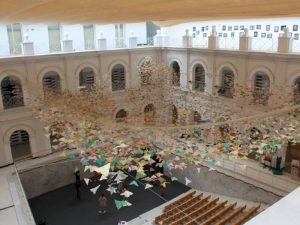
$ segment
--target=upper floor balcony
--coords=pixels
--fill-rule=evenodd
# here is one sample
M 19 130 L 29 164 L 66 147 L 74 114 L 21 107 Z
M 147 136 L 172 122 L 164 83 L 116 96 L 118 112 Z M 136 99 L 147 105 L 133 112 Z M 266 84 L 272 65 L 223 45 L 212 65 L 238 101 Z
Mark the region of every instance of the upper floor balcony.
M 104 38 L 105 34 L 101 37 L 84 49 L 81 47 L 83 43 L 78 43 L 78 40 L 73 40 L 67 36 L 58 44 L 57 48 L 53 47 L 51 51 L 46 49 L 38 43 L 29 40 L 28 38 L 22 43 L 17 44 L 19 51 L 13 52 L 14 54 L 1 57 L 11 57 L 25 55 L 42 55 L 63 53 L 70 52 L 78 52 L 102 50 L 123 49 L 129 49 L 143 47 L 168 47 L 189 48 L 212 49 L 244 51 L 262 52 L 279 53 L 300 54 L 300 40 L 291 37 L 291 34 L 287 28 L 285 28 L 278 38 L 267 37 L 254 37 L 250 36 L 247 28 L 245 28 L 243 33 L 242 31 L 239 37 L 227 37 L 221 36 L 213 29 L 210 35 L 205 37 L 192 37 L 187 29 L 185 35 L 175 37 L 167 35 L 158 31 L 156 36 L 152 38 L 147 38 L 146 42 L 142 44 L 138 44 L 138 38 L 133 34 L 126 39 Z

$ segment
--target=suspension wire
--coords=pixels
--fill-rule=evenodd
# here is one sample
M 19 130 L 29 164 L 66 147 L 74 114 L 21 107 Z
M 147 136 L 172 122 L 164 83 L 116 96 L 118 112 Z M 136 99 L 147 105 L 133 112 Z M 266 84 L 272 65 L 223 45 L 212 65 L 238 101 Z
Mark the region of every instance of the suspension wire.
M 300 109 L 300 103 L 299 105 L 293 106 L 288 106 L 281 109 L 276 110 L 268 112 L 260 113 L 256 115 L 244 117 L 236 119 L 232 119 L 220 122 L 215 122 L 203 124 L 188 125 L 172 126 L 168 125 L 164 126 L 141 126 L 127 125 L 123 125 L 129 128 L 134 128 L 153 129 L 164 129 L 173 130 L 182 129 L 211 128 L 211 127 L 223 125 L 230 124 L 238 122 L 242 122 L 255 119 L 259 119 L 272 116 L 275 115 L 295 110 Z

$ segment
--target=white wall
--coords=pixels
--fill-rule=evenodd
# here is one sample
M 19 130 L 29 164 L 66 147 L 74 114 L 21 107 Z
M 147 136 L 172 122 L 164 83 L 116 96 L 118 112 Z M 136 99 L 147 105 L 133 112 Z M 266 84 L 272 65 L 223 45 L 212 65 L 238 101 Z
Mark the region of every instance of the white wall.
M 73 40 L 73 49 L 76 51 L 81 51 L 85 50 L 84 47 L 84 38 L 83 29 L 83 25 L 75 24 L 77 25 L 62 25 L 61 28 L 61 38 L 64 39 L 65 39 L 64 35 L 67 33 L 70 40 Z
M 249 35 L 254 38 L 254 32 L 258 32 L 258 37 L 255 39 L 261 39 L 268 40 L 267 35 L 271 34 L 273 39 L 277 39 L 282 32 L 281 30 L 281 26 L 286 25 L 291 33 L 292 37 L 300 34 L 300 17 L 296 18 L 283 18 L 261 19 L 256 19 L 234 20 L 210 21 L 205 21 L 185 23 L 172 26 L 165 28 L 169 36 L 175 41 L 174 39 L 179 39 L 185 34 L 185 30 L 189 29 L 191 35 L 198 37 L 203 38 L 203 36 L 209 36 L 212 30 L 212 26 L 216 26 L 216 28 L 218 35 L 222 35 L 223 38 L 225 33 L 230 38 L 233 31 L 235 41 L 238 42 L 238 38 L 243 30 L 239 29 L 243 26 L 249 29 Z M 300 48 L 300 40 L 295 40 L 296 49 Z M 293 26 L 298 24 L 298 31 L 293 31 Z M 274 32 L 274 27 L 279 25 L 279 32 Z M 265 30 L 267 25 L 270 25 L 270 31 Z M 266 34 L 265 38 L 260 37 L 262 33 Z M 261 29 L 257 29 L 256 25 L 261 25 Z M 222 30 L 223 26 L 226 26 L 226 31 Z M 234 26 L 238 26 L 238 30 L 234 30 Z M 250 30 L 250 26 L 254 26 L 254 30 Z M 230 26 L 233 28 L 230 32 L 228 28 Z M 196 31 L 192 30 L 195 26 Z M 202 27 L 204 27 L 204 31 L 202 31 Z M 208 31 L 206 28 L 208 25 Z
M 2 24 L 0 24 L 0 57 L 2 56 L 6 56 L 10 54 L 8 42 L 7 28 L 6 25 Z
M 130 35 L 132 31 L 137 38 L 137 43 L 139 44 L 143 44 L 147 43 L 147 36 L 146 23 L 129 23 L 131 24 L 126 24 L 126 37 L 128 38 Z
M 24 35 L 28 32 L 29 37 L 29 41 L 35 42 L 34 43 L 34 48 L 35 54 L 44 54 L 48 52 L 49 52 L 49 43 L 48 26 L 43 24 L 23 24 L 22 27 L 23 40 L 25 40 Z
M 107 48 L 110 49 L 115 48 L 116 45 L 115 40 L 115 25 L 96 25 L 95 27 L 96 41 L 99 38 L 101 33 L 103 34 L 103 37 L 107 39 Z M 96 45 L 98 48 L 98 43 Z
M 281 225 L 285 224 L 290 225 L 299 225 L 300 217 L 299 209 L 300 207 L 300 187 L 293 192 L 283 198 L 270 207 L 265 210 L 244 225 L 259 225 L 264 224 Z
M 49 53 L 49 44 L 48 25 L 44 24 L 22 24 L 22 28 L 23 40 L 25 39 L 24 36 L 28 31 L 29 37 L 29 41 L 34 42 L 34 46 L 35 54 L 45 54 Z M 79 24 L 74 25 L 61 25 L 61 39 L 64 40 L 64 34 L 68 32 L 69 39 L 73 40 L 73 51 L 85 51 L 84 35 L 83 30 L 83 25 Z M 111 49 L 116 47 L 115 34 L 115 24 L 111 24 L 107 25 L 95 25 L 95 48 L 97 49 L 98 45 L 97 40 L 100 36 L 101 31 L 103 33 L 103 37 L 107 38 L 107 48 Z M 138 43 L 147 43 L 146 24 L 147 23 L 143 22 L 139 23 L 124 24 L 125 30 L 125 38 L 127 39 L 130 35 L 131 30 L 138 38 Z M 0 25 L 0 56 L 10 56 L 9 48 L 9 44 L 6 25 L 4 24 Z

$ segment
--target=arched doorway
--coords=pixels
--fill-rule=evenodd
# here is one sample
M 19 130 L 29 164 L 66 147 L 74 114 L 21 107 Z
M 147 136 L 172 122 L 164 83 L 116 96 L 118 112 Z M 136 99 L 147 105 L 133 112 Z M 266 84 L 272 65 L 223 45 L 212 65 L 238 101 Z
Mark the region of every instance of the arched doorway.
M 205 72 L 204 68 L 201 64 L 197 64 L 194 68 L 194 81 L 193 90 L 200 91 L 200 92 L 204 92 L 205 90 Z
M 127 116 L 127 112 L 123 109 L 122 109 L 118 111 L 116 115 L 116 122 L 118 123 L 122 122 L 126 122 Z
M 144 112 L 144 121 L 147 125 L 148 124 L 154 123 L 155 119 L 155 109 L 153 104 L 149 104 L 145 107 Z
M 126 88 L 125 67 L 121 64 L 118 64 L 114 66 L 111 72 L 112 90 L 112 91 L 116 91 L 125 90 Z
M 82 69 L 79 74 L 79 86 L 82 87 L 86 88 L 88 90 L 92 89 L 93 85 L 94 87 L 95 79 L 95 74 L 93 69 L 89 67 L 86 67 Z
M 31 154 L 30 142 L 30 138 L 28 132 L 24 130 L 17 130 L 12 133 L 10 137 L 10 144 L 12 156 L 13 160 L 16 161 L 21 160 L 30 156 Z
M 23 96 L 22 87 L 18 79 L 14 78 L 10 76 L 6 76 L 1 82 L 1 92 L 3 104 L 4 109 L 6 109 L 24 106 L 24 101 Z
M 61 92 L 61 84 L 60 77 L 58 73 L 54 71 L 50 71 L 46 73 L 43 78 L 43 85 L 44 93 L 45 95 L 52 94 L 60 94 Z
M 260 71 L 256 73 L 254 79 L 254 90 L 253 92 L 254 102 L 259 104 L 266 105 L 268 104 L 269 96 L 270 85 L 270 81 L 269 76 L 265 73 L 261 71 Z
M 178 63 L 179 62 L 174 61 L 171 65 L 172 71 L 172 85 L 175 86 L 179 87 L 180 85 L 180 67 Z
M 227 97 L 229 98 L 233 98 L 234 92 L 234 72 L 229 68 L 226 67 L 222 69 L 221 74 L 221 85 L 218 91 L 219 96 Z
M 199 123 L 201 120 L 201 115 L 198 111 L 194 111 L 193 116 L 193 120 L 195 123 Z

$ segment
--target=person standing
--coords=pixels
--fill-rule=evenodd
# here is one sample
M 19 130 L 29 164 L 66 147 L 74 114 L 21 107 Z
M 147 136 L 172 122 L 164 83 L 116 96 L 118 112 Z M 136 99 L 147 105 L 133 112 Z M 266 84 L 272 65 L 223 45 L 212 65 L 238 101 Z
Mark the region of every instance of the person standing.
M 106 213 L 107 207 L 107 199 L 103 193 L 100 198 L 98 200 L 100 208 L 99 214 L 100 213 Z
M 78 201 L 81 200 L 81 182 L 80 175 L 80 171 L 76 171 L 75 174 L 76 181 L 75 182 L 76 191 L 77 195 L 77 199 Z

